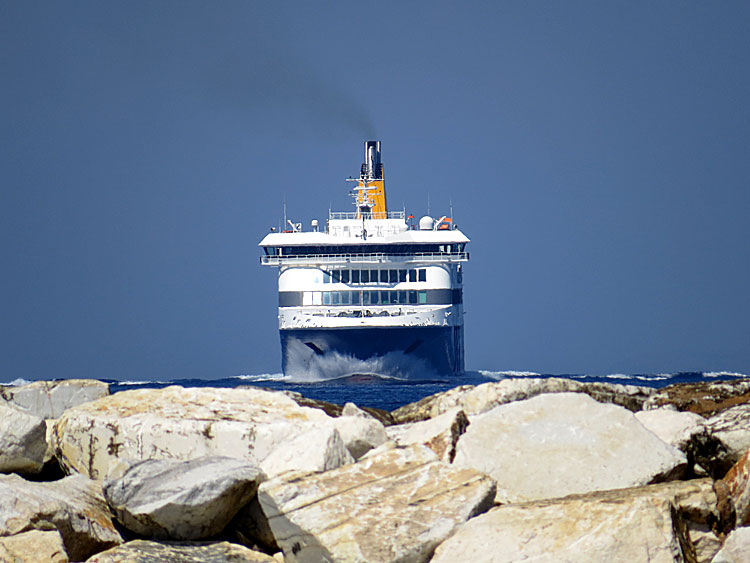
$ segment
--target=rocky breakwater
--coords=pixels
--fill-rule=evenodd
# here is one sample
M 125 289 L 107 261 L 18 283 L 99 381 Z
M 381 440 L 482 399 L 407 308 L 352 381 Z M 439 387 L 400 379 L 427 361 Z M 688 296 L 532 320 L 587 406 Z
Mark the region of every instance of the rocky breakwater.
M 36 393 L 50 394 L 50 384 L 3 390 L 0 446 L 0 561 L 134 561 L 337 561 L 346 562 L 461 561 L 563 561 L 740 562 L 745 555 L 750 521 L 750 422 L 745 415 L 748 381 L 725 382 L 697 390 L 663 390 L 604 384 L 590 385 L 563 379 L 528 378 L 456 388 L 389 413 L 311 401 L 294 394 L 253 389 L 169 388 L 86 395 L 99 386 L 80 381 L 58 396 L 69 398 L 53 408 L 45 399 L 28 399 Z M 67 476 L 36 472 L 43 464 L 58 463 Z

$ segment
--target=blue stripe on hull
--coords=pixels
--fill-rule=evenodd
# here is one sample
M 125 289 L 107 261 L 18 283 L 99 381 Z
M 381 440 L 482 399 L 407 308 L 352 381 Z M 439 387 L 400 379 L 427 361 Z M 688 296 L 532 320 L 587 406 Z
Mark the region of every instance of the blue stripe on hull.
M 396 328 L 299 329 L 280 330 L 283 373 L 299 379 L 312 380 L 328 379 L 359 373 L 368 373 L 412 379 L 425 379 L 449 375 L 458 375 L 464 372 L 463 347 L 463 327 L 402 327 Z

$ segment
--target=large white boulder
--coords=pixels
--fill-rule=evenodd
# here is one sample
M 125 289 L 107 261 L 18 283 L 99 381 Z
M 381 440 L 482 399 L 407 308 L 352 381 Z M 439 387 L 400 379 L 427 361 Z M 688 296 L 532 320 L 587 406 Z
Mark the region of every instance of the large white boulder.
M 260 469 L 241 460 L 224 457 L 206 457 L 188 461 L 166 460 L 147 460 L 134 465 L 120 478 L 104 483 L 104 496 L 120 522 L 128 529 L 142 536 L 159 539 L 196 540 L 218 534 L 242 507 L 253 498 L 260 482 L 264 477 Z
M 686 466 L 686 458 L 680 451 L 664 442 L 638 422 L 632 413 L 619 406 L 599 403 L 585 395 L 574 393 L 542 394 L 530 399 L 499 406 L 486 413 L 470 418 L 470 426 L 458 440 L 454 464 L 460 467 L 470 467 L 491 475 L 497 482 L 497 502 L 507 503 L 558 497 L 591 491 L 631 487 L 669 479 L 680 475 Z
M 274 558 L 263 553 L 252 550 L 242 546 L 223 541 L 179 543 L 160 543 L 155 541 L 141 540 L 134 540 L 97 554 L 87 560 L 86 563 L 142 563 L 155 562 L 204 563 L 276 563 Z
M 46 428 L 45 422 L 42 418 L 26 413 L 3 401 L 0 401 L 0 472 L 17 472 L 27 474 L 39 473 L 44 463 L 47 451 Z
M 283 550 L 286 562 L 309 561 L 371 562 L 427 561 L 437 545 L 453 533 L 458 525 L 490 507 L 494 496 L 494 484 L 490 478 L 470 469 L 459 469 L 438 460 L 434 452 L 422 445 L 404 448 L 393 448 L 376 455 L 367 456 L 360 462 L 323 473 L 311 474 L 289 473 L 264 482 L 259 489 L 258 498 L 276 542 Z
M 70 379 L 57 381 L 38 381 L 21 386 L 0 386 L 0 395 L 7 401 L 12 403 L 22 410 L 39 417 L 47 419 L 56 419 L 68 408 L 109 395 L 109 384 L 97 380 L 87 379 Z
M 355 461 L 336 427 L 332 424 L 321 424 L 300 433 L 279 444 L 273 451 L 260 462 L 260 467 L 267 476 L 276 475 L 289 471 L 327 471 Z
M 120 475 L 132 462 L 150 459 L 170 459 L 185 460 L 214 455 L 238 458 L 259 465 L 268 473 L 271 467 L 324 470 L 333 467 L 337 462 L 331 456 L 338 456 L 338 463 L 350 460 L 338 450 L 332 451 L 330 456 L 319 456 L 315 450 L 322 443 L 327 444 L 336 426 L 335 420 L 318 409 L 300 406 L 282 393 L 255 389 L 187 388 L 174 386 L 162 389 L 143 389 L 122 392 L 69 409 L 58 420 L 55 430 L 55 444 L 60 463 L 69 471 L 75 471 L 97 479 Z M 289 444 L 306 431 L 319 431 L 325 438 L 295 444 L 292 451 Z M 273 457 L 285 457 L 288 463 L 274 462 Z M 310 467 L 310 458 L 321 460 L 317 466 Z M 299 459 L 300 465 L 296 467 L 294 461 Z
M 70 476 L 55 482 L 41 483 L 27 481 L 16 475 L 0 475 L 0 536 L 10 536 L 33 530 L 58 530 L 62 537 L 68 555 L 72 561 L 81 561 L 93 553 L 122 543 L 122 539 L 112 522 L 109 510 L 103 497 L 100 484 L 81 475 Z
M 668 407 L 663 407 L 655 409 L 636 412 L 635 416 L 639 422 L 665 442 L 677 448 L 686 453 L 692 437 L 705 431 L 705 419 L 699 415 L 689 412 L 681 412 Z
M 359 459 L 370 450 L 379 446 L 387 440 L 386 429 L 382 423 L 363 411 L 358 411 L 364 414 L 342 415 L 341 417 L 334 419 L 334 424 L 340 435 L 347 449 L 354 459 Z
M 727 469 L 736 463 L 750 448 L 750 403 L 745 403 L 724 410 L 706 420 L 705 424 L 710 435 L 719 440 L 726 450 L 723 455 Z
M 667 563 L 694 561 L 694 552 L 684 525 L 674 502 L 660 496 L 625 495 L 600 498 L 579 497 L 500 506 L 467 522 L 456 533 L 437 548 L 431 563 L 453 563 L 460 561 L 503 563 L 530 561 L 537 563 L 597 563 L 601 561 Z
M 33 530 L 6 537 L 0 537 L 0 561 L 7 563 L 68 563 L 69 559 L 65 551 L 61 535 L 57 530 L 48 531 Z
M 711 563 L 748 563 L 750 560 L 750 527 L 743 527 L 737 529 L 730 533 L 720 551 L 716 554 Z

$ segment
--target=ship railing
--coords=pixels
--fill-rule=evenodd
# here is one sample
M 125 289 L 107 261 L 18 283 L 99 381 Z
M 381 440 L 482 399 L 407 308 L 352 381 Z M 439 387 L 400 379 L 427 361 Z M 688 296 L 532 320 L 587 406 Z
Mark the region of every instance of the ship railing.
M 405 219 L 405 211 L 372 212 L 363 212 L 359 213 L 355 212 L 335 212 L 329 211 L 329 220 L 340 220 L 369 219 Z
M 469 261 L 469 252 L 453 252 L 451 253 L 418 253 L 398 254 L 394 253 L 352 254 L 319 254 L 260 256 L 260 262 L 264 265 L 276 266 L 284 264 L 301 264 L 305 263 L 316 264 L 366 264 L 389 263 L 448 263 Z

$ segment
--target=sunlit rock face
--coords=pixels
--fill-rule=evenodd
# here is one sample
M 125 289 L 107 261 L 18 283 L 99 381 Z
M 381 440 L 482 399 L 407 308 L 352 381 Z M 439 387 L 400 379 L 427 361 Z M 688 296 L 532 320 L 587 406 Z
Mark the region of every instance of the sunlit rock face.
M 20 409 L 30 414 L 46 419 L 57 419 L 66 409 L 109 395 L 109 384 L 100 381 L 89 379 L 70 379 L 57 381 L 37 381 L 21 386 L 0 386 L 0 396 Z
M 461 467 L 471 467 L 492 476 L 497 482 L 497 502 L 515 502 L 560 497 L 576 493 L 636 486 L 679 477 L 686 466 L 686 458 L 680 451 L 665 443 L 639 423 L 633 414 L 622 407 L 600 403 L 583 394 L 575 393 L 542 394 L 531 399 L 499 406 L 483 414 L 471 417 L 468 429 L 458 440 L 454 464 Z
M 438 460 L 437 455 L 427 447 L 418 445 L 404 448 L 391 448 L 379 453 L 366 456 L 360 462 L 323 473 L 311 474 L 289 473 L 263 483 L 259 489 L 258 498 L 277 545 L 284 550 L 285 561 L 357 561 L 364 562 L 427 561 L 437 545 L 451 534 L 459 524 L 490 507 L 494 496 L 494 483 L 489 477 L 470 469 L 459 469 Z
M 59 419 L 55 427 L 54 441 L 60 463 L 69 471 L 75 471 L 96 479 L 118 476 L 134 462 L 149 459 L 169 459 L 186 460 L 215 455 L 242 459 L 260 466 L 268 475 L 287 470 L 323 470 L 354 461 L 336 429 L 336 421 L 319 409 L 302 407 L 284 394 L 254 389 L 187 388 L 176 386 L 163 389 L 146 389 L 121 392 L 68 410 Z M 314 431 L 319 435 L 295 443 L 296 451 L 290 452 L 289 444 L 305 433 Z
M 16 472 L 24 474 L 34 474 L 40 472 L 47 456 L 47 431 L 45 421 L 39 417 L 22 411 L 10 404 L 0 401 L 0 473 Z

